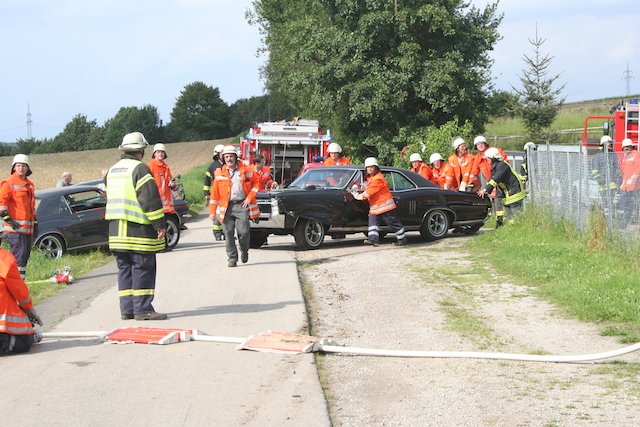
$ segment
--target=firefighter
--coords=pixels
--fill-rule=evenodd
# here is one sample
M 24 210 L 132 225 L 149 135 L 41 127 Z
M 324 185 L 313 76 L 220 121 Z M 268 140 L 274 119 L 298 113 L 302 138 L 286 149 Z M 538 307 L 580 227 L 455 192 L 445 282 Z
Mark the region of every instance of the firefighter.
M 208 167 L 207 171 L 205 174 L 203 189 L 205 200 L 208 204 L 210 200 L 211 184 L 216 170 L 222 167 L 223 163 L 221 155 L 224 145 L 218 143 L 214 148 L 213 160 Z M 222 226 L 216 216 L 213 220 L 212 225 L 212 231 L 216 241 L 220 241 L 224 239 L 224 235 L 222 230 Z
M 324 165 L 328 166 L 350 165 L 350 160 L 342 155 L 342 148 L 338 143 L 333 142 L 329 144 L 327 151 L 328 151 L 329 155 L 324 161 Z
M 226 250 L 229 267 L 236 267 L 238 259 L 238 250 L 235 243 L 235 235 L 237 230 L 238 240 L 240 248 L 240 260 L 244 263 L 248 263 L 248 254 L 250 242 L 250 220 L 257 222 L 259 217 L 259 211 L 256 201 L 256 196 L 258 192 L 259 180 L 252 167 L 246 166 L 238 161 L 238 157 L 235 147 L 228 145 L 221 151 L 224 165 L 215 172 L 210 198 L 210 215 L 212 219 L 217 218 L 222 225 L 226 243 Z
M 623 157 L 620 161 L 620 165 L 622 176 L 622 182 L 620 188 L 620 196 L 619 205 L 620 209 L 624 211 L 628 218 L 628 222 L 632 223 L 637 222 L 638 208 L 638 196 L 640 188 L 640 154 L 635 148 L 631 139 L 625 138 L 622 142 Z
M 453 172 L 450 172 L 451 166 L 445 161 L 440 153 L 432 153 L 429 160 L 432 170 L 433 178 L 433 182 L 437 184 L 440 188 L 444 188 L 446 182 L 446 178 L 447 174 Z
M 353 197 L 357 200 L 367 200 L 369 204 L 368 225 L 368 230 L 367 239 L 363 240 L 366 245 L 378 246 L 379 242 L 379 224 L 380 218 L 395 232 L 397 240 L 394 245 L 399 246 L 403 246 L 407 244 L 404 227 L 395 214 L 396 205 L 386 179 L 380 171 L 377 159 L 370 157 L 365 160 L 365 165 L 367 176 L 367 180 L 364 192 L 361 193 L 356 190 L 352 191 Z
M 484 136 L 480 135 L 474 138 L 474 146 L 477 151 L 473 158 L 473 164 L 470 173 L 467 187 L 467 191 L 473 191 L 478 192 L 491 178 L 491 160 L 483 155 L 490 146 Z M 498 226 L 502 225 L 504 221 L 504 208 L 502 203 L 503 195 L 499 188 L 495 188 L 490 195 L 490 199 L 492 206 L 492 211 L 496 219 Z M 500 148 L 496 147 L 500 154 L 504 162 L 508 162 L 508 157 L 504 151 Z
M 449 157 L 448 162 L 451 166 L 445 182 L 445 189 L 457 190 L 462 191 L 466 191 L 473 160 L 473 156 L 469 153 L 468 154 L 466 143 L 463 138 L 458 137 L 451 143 L 455 153 Z
M 521 165 L 521 176 L 528 180 L 529 173 L 531 165 L 530 166 L 528 155 L 529 157 L 530 152 L 537 150 L 537 145 L 533 142 L 528 142 L 523 146 L 524 152 L 523 162 Z
M 272 188 L 274 183 L 268 166 L 265 166 L 265 157 L 259 153 L 254 156 L 253 164 L 254 170 L 258 177 L 259 181 L 259 191 L 267 191 Z
M 156 279 L 156 253 L 165 249 L 166 222 L 159 192 L 149 168 L 142 160 L 146 148 L 148 144 L 143 134 L 139 132 L 132 132 L 124 136 L 119 148 L 122 152 L 121 160 L 111 167 L 105 179 L 107 190 L 107 202 L 105 219 L 109 221 L 109 250 L 114 253 L 118 268 L 118 283 L 121 317 L 124 321 L 130 319 L 141 320 L 165 320 L 168 315 L 156 312 L 152 304 L 154 299 Z
M 503 195 L 503 204 L 506 211 L 507 218 L 510 218 L 521 209 L 526 193 L 523 180 L 517 174 L 508 162 L 505 162 L 499 150 L 495 147 L 490 147 L 485 151 L 484 156 L 491 160 L 491 178 L 487 184 L 478 192 L 479 196 L 484 197 L 487 193 L 490 194 L 495 188 L 499 188 Z M 497 224 L 498 227 L 503 224 Z
M 613 141 L 610 136 L 604 135 L 600 140 L 600 151 L 592 157 L 591 172 L 591 177 L 597 182 L 599 193 L 603 207 L 611 207 L 615 197 L 619 190 L 621 178 L 619 164 L 617 156 L 613 151 Z
M 421 175 L 426 179 L 430 181 L 434 182 L 433 173 L 430 167 L 424 163 L 422 158 L 419 153 L 414 153 L 410 155 L 411 170 L 410 170 Z
M 28 287 L 21 278 L 14 255 L 0 248 L 0 356 L 12 353 L 23 353 L 29 351 L 33 343 L 39 341 L 39 337 L 33 327 L 34 323 L 42 326 L 43 322 L 33 307 L 32 301 Z
M 175 213 L 175 209 L 173 200 L 172 191 L 175 187 L 175 183 L 170 168 L 166 162 L 167 155 L 165 145 L 161 143 L 158 143 L 153 146 L 152 160 L 146 164 L 149 168 L 158 188 L 163 207 L 164 214 L 171 213 Z
M 0 215 L 4 221 L 3 232 L 9 243 L 11 251 L 16 259 L 21 278 L 25 279 L 27 263 L 32 249 L 36 221 L 35 212 L 35 190 L 33 182 L 28 179 L 32 172 L 29 165 L 29 158 L 23 154 L 14 155 L 10 176 L 0 182 Z

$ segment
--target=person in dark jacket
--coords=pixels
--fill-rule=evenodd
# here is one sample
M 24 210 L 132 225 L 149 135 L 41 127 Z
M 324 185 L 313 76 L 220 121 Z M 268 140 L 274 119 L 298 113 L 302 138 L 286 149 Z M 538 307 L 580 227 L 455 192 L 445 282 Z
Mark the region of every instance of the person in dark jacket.
M 619 192 L 621 181 L 621 176 L 618 155 L 613 152 L 613 141 L 610 136 L 606 135 L 600 139 L 600 151 L 592 156 L 591 169 L 591 177 L 596 180 L 603 208 L 609 209 L 613 207 L 613 202 L 616 196 Z
M 487 184 L 477 194 L 482 197 L 492 192 L 494 188 L 498 188 L 503 194 L 503 205 L 505 209 L 505 217 L 512 218 L 515 213 L 521 209 L 526 193 L 524 186 L 524 180 L 519 177 L 510 164 L 506 163 L 499 151 L 496 147 L 490 147 L 484 153 L 485 157 L 491 160 L 491 169 L 492 173 L 491 178 Z

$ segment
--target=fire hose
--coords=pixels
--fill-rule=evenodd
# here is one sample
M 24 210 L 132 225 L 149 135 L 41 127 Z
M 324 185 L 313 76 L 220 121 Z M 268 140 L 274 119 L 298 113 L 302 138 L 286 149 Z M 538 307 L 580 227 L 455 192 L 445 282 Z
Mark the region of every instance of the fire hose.
M 331 340 L 318 338 L 308 352 L 330 353 L 369 356 L 413 358 L 446 358 L 469 359 L 484 359 L 559 363 L 569 363 L 592 362 L 617 357 L 640 350 L 640 342 L 624 347 L 609 351 L 588 354 L 574 355 L 540 355 L 509 353 L 461 351 L 431 351 L 397 350 L 354 347 L 337 345 Z M 87 331 L 85 332 L 46 332 L 41 334 L 43 338 L 103 338 L 109 333 L 105 331 Z M 236 337 L 214 336 L 195 331 L 190 337 L 191 341 L 240 344 L 244 342 L 249 338 Z

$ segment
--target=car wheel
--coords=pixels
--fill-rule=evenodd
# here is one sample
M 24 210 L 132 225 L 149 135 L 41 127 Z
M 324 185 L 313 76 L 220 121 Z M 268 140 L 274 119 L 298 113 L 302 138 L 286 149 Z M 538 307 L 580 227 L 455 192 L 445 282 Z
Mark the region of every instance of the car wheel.
M 256 232 L 251 231 L 250 236 L 250 248 L 254 249 L 258 249 L 264 245 L 267 241 L 268 235 L 264 233 Z
M 167 217 L 166 242 L 166 250 L 173 250 L 178 243 L 180 236 L 180 230 L 179 221 L 176 217 L 172 216 Z
M 446 213 L 441 210 L 438 209 L 428 212 L 423 221 L 420 229 L 420 233 L 423 238 L 430 241 L 444 238 L 447 234 L 449 227 L 449 219 Z
M 49 259 L 57 259 L 61 258 L 65 251 L 65 245 L 64 241 L 61 236 L 53 234 L 49 234 L 44 236 L 40 238 L 36 246 L 39 250 L 43 252 L 45 257 Z
M 294 229 L 294 237 L 297 247 L 303 250 L 312 249 L 316 249 L 321 246 L 325 236 L 324 225 L 316 220 L 300 218 L 297 223 Z

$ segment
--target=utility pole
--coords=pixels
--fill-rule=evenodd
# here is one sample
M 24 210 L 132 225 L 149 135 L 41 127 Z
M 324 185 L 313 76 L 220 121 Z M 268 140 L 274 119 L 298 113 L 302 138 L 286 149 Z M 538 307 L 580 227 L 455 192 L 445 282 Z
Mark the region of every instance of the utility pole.
M 630 95 L 630 81 L 634 78 L 632 74 L 632 72 L 629 68 L 629 65 L 627 61 L 627 66 L 625 71 L 623 73 L 623 80 L 626 80 L 626 97 L 628 98 Z
M 28 134 L 27 139 L 30 140 L 32 139 L 32 122 L 30 109 L 30 105 L 28 103 L 27 118 L 27 130 Z

